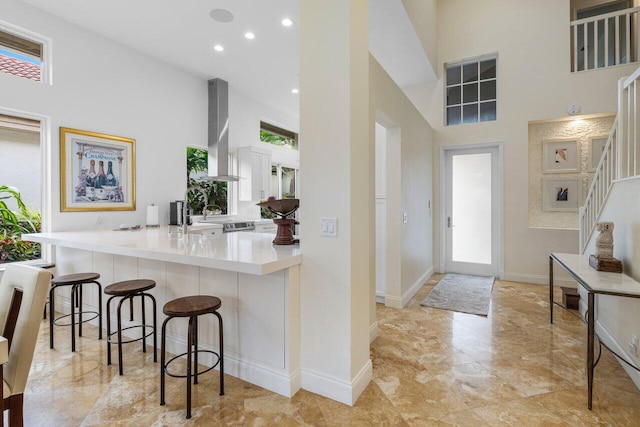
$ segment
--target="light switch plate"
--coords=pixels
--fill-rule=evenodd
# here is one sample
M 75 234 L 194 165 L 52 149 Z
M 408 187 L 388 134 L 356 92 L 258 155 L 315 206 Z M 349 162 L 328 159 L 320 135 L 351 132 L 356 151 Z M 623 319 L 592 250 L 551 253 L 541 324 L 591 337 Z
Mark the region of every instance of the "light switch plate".
M 321 236 L 333 237 L 337 237 L 337 218 L 331 217 L 320 217 L 321 225 Z

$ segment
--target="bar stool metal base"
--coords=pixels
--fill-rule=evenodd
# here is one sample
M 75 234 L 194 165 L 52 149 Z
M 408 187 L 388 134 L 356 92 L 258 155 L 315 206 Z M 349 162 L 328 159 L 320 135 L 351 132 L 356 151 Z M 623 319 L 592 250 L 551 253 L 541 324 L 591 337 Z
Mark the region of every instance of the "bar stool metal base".
M 165 405 L 165 375 L 178 378 L 186 378 L 187 387 L 186 398 L 186 418 L 191 419 L 191 380 L 193 376 L 193 384 L 198 384 L 198 376 L 220 366 L 220 396 L 224 396 L 224 366 L 223 343 L 223 323 L 221 315 L 217 311 L 221 305 L 220 298 L 200 295 L 180 298 L 168 302 L 163 309 L 163 313 L 168 316 L 163 322 L 161 336 L 161 376 L 160 405 Z M 187 352 L 177 355 L 166 361 L 166 327 L 168 322 L 177 317 L 189 317 L 188 325 Z M 219 352 L 198 349 L 198 317 L 205 314 L 213 314 L 218 318 L 219 334 Z M 169 365 L 177 359 L 187 355 L 187 370 L 186 375 L 170 373 L 168 369 Z M 198 357 L 199 353 L 210 353 L 216 355 L 217 360 L 213 365 L 198 372 Z
M 82 336 L 82 324 L 94 319 L 98 317 L 98 329 L 99 339 L 102 339 L 102 285 L 96 280 L 101 276 L 97 273 L 78 273 L 56 277 L 51 282 L 51 287 L 49 291 L 49 301 L 51 313 L 49 317 L 50 335 L 50 348 L 54 349 L 54 325 L 59 326 L 71 326 L 71 336 L 72 352 L 75 352 L 76 347 L 75 330 L 76 324 L 78 327 L 78 336 Z M 71 294 L 70 299 L 71 313 L 56 318 L 53 313 L 55 308 L 55 289 L 65 286 L 71 286 Z M 82 309 L 83 299 L 83 286 L 89 284 L 95 284 L 98 288 L 98 311 L 85 311 Z M 70 317 L 69 323 L 62 323 L 58 321 Z M 92 314 L 95 316 L 87 319 L 83 319 L 83 315 Z M 79 317 L 76 322 L 76 315 Z
M 142 341 L 142 351 L 146 354 L 146 338 L 153 336 L 153 341 L 154 363 L 157 362 L 157 327 L 156 299 L 150 294 L 143 291 L 155 288 L 155 282 L 147 279 L 140 279 L 114 283 L 105 288 L 105 294 L 112 295 L 107 302 L 107 364 L 111 366 L 111 344 L 117 344 L 118 350 L 119 375 L 123 375 L 123 363 L 122 344 Z M 133 297 L 140 297 L 142 322 L 141 324 L 126 327 L 122 328 L 122 316 L 121 312 L 123 303 L 128 300 L 130 303 L 130 320 L 133 321 Z M 110 305 L 112 300 L 117 297 L 120 298 L 117 308 L 117 330 L 112 332 L 111 327 Z M 151 299 L 153 315 L 153 325 L 146 324 L 145 298 Z M 134 329 L 142 329 L 140 338 L 123 339 L 122 335 L 123 331 Z

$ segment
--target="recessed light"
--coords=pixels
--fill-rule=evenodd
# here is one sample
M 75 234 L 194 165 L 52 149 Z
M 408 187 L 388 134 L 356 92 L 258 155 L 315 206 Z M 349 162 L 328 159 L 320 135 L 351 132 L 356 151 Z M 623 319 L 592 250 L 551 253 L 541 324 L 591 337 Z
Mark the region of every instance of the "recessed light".
M 291 93 L 296 94 L 300 93 L 298 92 L 300 91 L 296 88 L 295 88 L 291 90 Z
M 284 18 L 282 21 L 282 25 L 286 27 L 289 27 L 293 25 L 293 21 L 292 20 L 288 18 Z
M 221 52 L 224 51 L 224 47 L 221 45 L 218 44 L 214 46 L 214 50 L 219 51 L 217 52 Z
M 246 32 L 244 36 L 246 37 L 244 38 L 251 40 L 255 39 L 255 34 L 251 32 Z
M 225 9 L 214 9 L 210 11 L 210 17 L 215 21 L 221 23 L 227 23 L 232 22 L 234 18 L 233 14 L 229 11 Z

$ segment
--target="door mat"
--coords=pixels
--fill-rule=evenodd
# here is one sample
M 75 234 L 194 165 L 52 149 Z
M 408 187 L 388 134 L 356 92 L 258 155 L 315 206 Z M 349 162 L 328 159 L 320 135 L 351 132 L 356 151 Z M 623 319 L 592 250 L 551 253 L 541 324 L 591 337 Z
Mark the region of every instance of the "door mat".
M 427 297 L 422 301 L 421 305 L 431 307 L 454 311 L 487 316 L 491 300 L 492 289 L 495 277 L 483 277 L 455 274 L 447 274 L 431 291 Z

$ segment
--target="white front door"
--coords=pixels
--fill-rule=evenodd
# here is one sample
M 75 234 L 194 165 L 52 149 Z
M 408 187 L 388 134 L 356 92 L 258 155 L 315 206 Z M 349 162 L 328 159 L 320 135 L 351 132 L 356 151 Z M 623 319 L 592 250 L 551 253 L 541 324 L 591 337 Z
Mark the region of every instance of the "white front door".
M 460 149 L 445 149 L 444 154 L 445 196 L 444 222 L 445 248 L 445 271 L 465 274 L 489 276 L 498 276 L 500 268 L 499 263 L 501 238 L 500 225 L 500 192 L 501 166 L 499 160 L 499 147 L 494 145 Z

